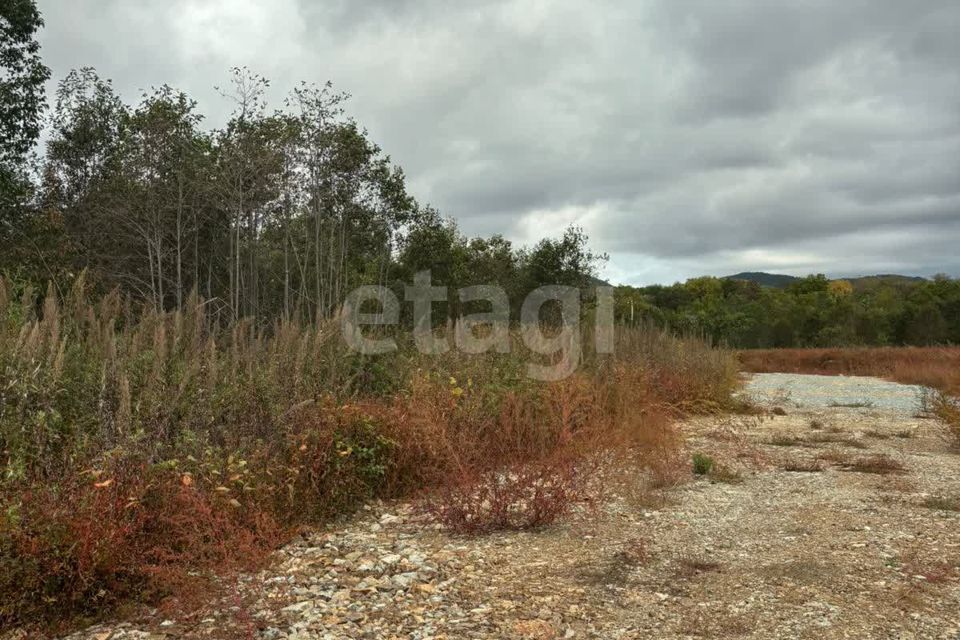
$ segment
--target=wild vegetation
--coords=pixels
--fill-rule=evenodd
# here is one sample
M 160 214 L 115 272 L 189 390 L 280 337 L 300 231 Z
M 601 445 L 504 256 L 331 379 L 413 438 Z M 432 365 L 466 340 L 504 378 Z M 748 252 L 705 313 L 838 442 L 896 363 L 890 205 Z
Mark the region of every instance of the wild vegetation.
M 177 312 L 137 311 L 118 294 L 93 299 L 79 281 L 62 302 L 52 289 L 39 309 L 30 290 L 17 291 L 8 280 L 0 285 L 0 445 L 4 474 L 0 491 L 0 621 L 6 625 L 50 612 L 94 613 L 129 597 L 156 599 L 175 592 L 207 570 L 251 566 L 296 526 L 324 522 L 376 497 L 413 496 L 427 490 L 426 509 L 457 531 L 544 525 L 584 497 L 600 456 L 628 456 L 654 472 L 680 443 L 670 419 L 683 412 L 724 407 L 736 380 L 736 365 L 728 354 L 654 331 L 624 330 L 615 357 L 590 356 L 577 374 L 555 384 L 534 383 L 524 376 L 525 353 L 421 356 L 408 344 L 395 353 L 370 358 L 347 353 L 337 326 L 281 320 L 265 329 L 250 321 L 222 326 L 202 299 L 192 298 Z

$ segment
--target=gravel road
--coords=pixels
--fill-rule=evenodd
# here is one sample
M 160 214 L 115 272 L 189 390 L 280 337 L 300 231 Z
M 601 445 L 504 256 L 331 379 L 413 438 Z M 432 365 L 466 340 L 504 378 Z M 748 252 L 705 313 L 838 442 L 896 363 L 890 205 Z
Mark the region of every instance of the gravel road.
M 711 456 L 716 472 L 697 479 L 688 470 L 678 486 L 655 490 L 644 485 L 642 475 L 616 486 L 607 503 L 543 531 L 461 539 L 435 529 L 407 505 L 374 504 L 349 523 L 305 535 L 277 553 L 277 563 L 267 571 L 240 579 L 232 596 L 213 602 L 197 615 L 177 617 L 149 610 L 131 623 L 99 625 L 72 636 L 71 640 L 155 640 L 175 638 L 250 638 L 255 640 L 369 638 L 434 640 L 462 638 L 597 639 L 698 638 L 811 639 L 960 639 L 960 457 L 950 446 L 944 425 L 919 415 L 920 389 L 866 378 L 768 374 L 751 377 L 744 391 L 769 413 L 692 419 L 682 425 L 687 439 L 686 462 L 695 452 Z

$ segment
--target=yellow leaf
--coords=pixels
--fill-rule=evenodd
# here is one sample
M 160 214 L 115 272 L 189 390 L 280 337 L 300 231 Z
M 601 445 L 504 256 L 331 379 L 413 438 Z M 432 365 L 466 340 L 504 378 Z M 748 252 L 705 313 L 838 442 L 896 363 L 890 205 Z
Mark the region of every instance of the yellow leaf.
M 237 508 L 241 507 L 241 503 L 236 499 L 232 499 L 228 502 L 234 507 Z
M 193 483 L 193 479 L 190 474 L 184 474 L 181 478 L 181 484 L 186 487 L 190 487 Z
M 113 479 L 109 479 L 104 481 L 100 482 L 94 484 L 94 487 L 99 488 L 105 488 L 110 486 L 114 481 Z
M 222 493 L 225 493 L 230 491 L 230 489 L 224 486 L 218 486 L 215 490 Z

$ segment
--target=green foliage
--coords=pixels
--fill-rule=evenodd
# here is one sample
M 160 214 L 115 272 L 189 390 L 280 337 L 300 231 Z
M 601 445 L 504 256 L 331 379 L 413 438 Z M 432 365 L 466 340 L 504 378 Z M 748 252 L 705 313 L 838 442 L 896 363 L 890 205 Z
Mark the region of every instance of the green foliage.
M 40 59 L 36 33 L 44 23 L 34 0 L 8 0 L 0 6 L 0 67 L 3 71 L 0 78 L 0 166 L 5 170 L 19 162 L 31 148 L 40 134 L 42 112 L 45 105 L 44 83 L 49 78 L 50 72 Z
M 701 453 L 695 453 L 692 457 L 692 461 L 694 474 L 702 476 L 710 474 L 715 466 L 714 460 L 708 455 Z
M 796 280 L 784 288 L 762 287 L 753 282 L 729 279 L 699 278 L 669 286 L 617 287 L 615 317 L 625 323 L 651 322 L 685 333 L 704 335 L 716 342 L 739 348 L 768 348 L 913 345 L 921 346 L 960 343 L 960 281 L 943 276 L 930 280 L 879 278 L 857 280 L 855 286 L 844 280 L 831 281 L 820 275 Z

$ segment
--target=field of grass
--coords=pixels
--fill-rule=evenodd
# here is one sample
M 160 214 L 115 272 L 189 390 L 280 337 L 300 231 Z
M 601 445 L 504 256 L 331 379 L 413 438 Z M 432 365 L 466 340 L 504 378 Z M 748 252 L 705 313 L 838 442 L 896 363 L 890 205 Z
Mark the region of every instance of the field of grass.
M 80 284 L 63 300 L 50 293 L 43 302 L 0 281 L 0 629 L 38 620 L 93 619 L 127 602 L 155 602 L 205 588 L 211 574 L 255 567 L 299 528 L 329 522 L 376 498 L 420 497 L 426 511 L 451 530 L 469 533 L 547 525 L 593 490 L 592 473 L 602 460 L 621 455 L 657 474 L 677 473 L 679 439 L 672 421 L 682 414 L 723 410 L 737 382 L 737 365 L 731 353 L 650 330 L 621 330 L 614 357 L 589 356 L 574 375 L 555 383 L 537 383 L 524 376 L 527 353 L 420 356 L 401 335 L 399 351 L 374 358 L 348 353 L 336 325 L 303 326 L 283 321 L 264 329 L 243 322 L 219 326 L 196 298 L 176 313 L 135 312 L 117 296 L 91 301 Z

